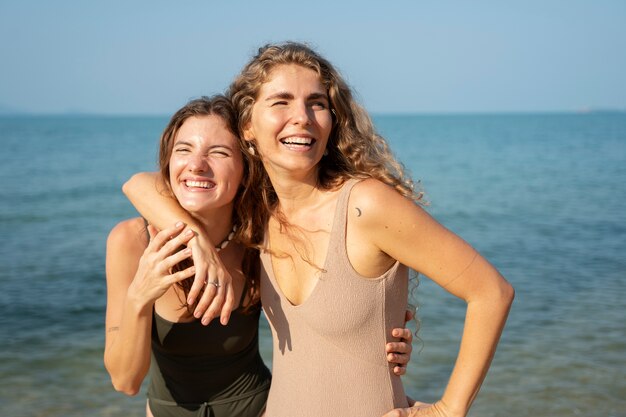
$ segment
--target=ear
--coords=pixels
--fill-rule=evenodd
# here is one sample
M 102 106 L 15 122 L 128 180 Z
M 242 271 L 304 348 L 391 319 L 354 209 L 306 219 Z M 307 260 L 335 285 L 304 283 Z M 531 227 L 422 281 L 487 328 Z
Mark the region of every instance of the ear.
M 255 137 L 252 127 L 250 122 L 249 121 L 243 129 L 243 139 L 247 142 L 253 141 Z

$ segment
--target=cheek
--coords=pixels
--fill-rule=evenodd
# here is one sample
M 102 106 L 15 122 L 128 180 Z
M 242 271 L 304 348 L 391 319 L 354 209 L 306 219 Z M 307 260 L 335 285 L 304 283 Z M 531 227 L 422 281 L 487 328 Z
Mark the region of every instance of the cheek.
M 279 130 L 282 125 L 284 121 L 284 116 L 280 112 L 270 111 L 265 111 L 261 110 L 253 113 L 251 120 L 251 129 L 254 133 L 257 139 L 259 135 L 267 135 L 272 133 L 277 130 Z
M 331 132 L 333 127 L 333 123 L 332 116 L 329 115 L 331 114 L 322 114 L 324 115 L 320 115 L 318 119 L 318 123 L 321 128 L 326 134 L 328 136 L 329 136 Z
M 237 185 L 238 187 L 241 183 L 243 178 L 243 162 L 240 161 L 240 162 L 231 168 L 230 173 L 232 179 Z
M 240 183 L 243 176 L 243 158 L 241 156 L 237 158 L 235 157 L 231 159 L 223 159 L 215 160 L 212 168 L 215 172 L 217 176 L 218 174 L 222 179 L 227 181 L 231 183 L 237 183 L 237 185 Z
M 180 171 L 184 164 L 180 159 L 172 157 L 169 162 L 169 170 L 170 178 L 175 178 Z

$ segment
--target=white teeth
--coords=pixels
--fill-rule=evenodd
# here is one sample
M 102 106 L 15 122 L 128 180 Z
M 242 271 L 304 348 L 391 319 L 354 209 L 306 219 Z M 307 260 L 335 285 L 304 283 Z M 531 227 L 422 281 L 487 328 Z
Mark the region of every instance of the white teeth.
M 311 145 L 313 141 L 311 138 L 301 137 L 288 137 L 290 138 L 286 138 L 281 141 L 282 142 L 286 144 L 294 144 L 307 145 Z
M 213 184 L 207 181 L 198 181 L 186 180 L 185 183 L 187 187 L 204 188 L 206 189 L 213 188 Z

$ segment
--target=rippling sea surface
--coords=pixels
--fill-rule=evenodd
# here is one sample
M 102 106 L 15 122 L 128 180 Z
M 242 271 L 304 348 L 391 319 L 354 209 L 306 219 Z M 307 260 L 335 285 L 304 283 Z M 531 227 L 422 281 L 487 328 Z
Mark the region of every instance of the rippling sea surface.
M 626 113 L 593 113 L 589 114 L 534 114 L 514 115 L 378 116 L 375 123 L 414 178 L 419 179 L 430 203 L 428 210 L 440 221 L 478 248 L 516 288 L 516 298 L 494 362 L 469 416 L 626 416 Z M 168 118 L 114 117 L 0 117 L 0 234 L 0 415 L 5 416 L 143 416 L 145 393 L 131 399 L 114 391 L 102 363 L 106 296 L 104 270 L 105 241 L 109 230 L 120 220 L 136 214 L 121 194 L 121 185 L 133 172 L 155 168 L 157 139 Z M 421 326 L 409 372 L 403 379 L 409 395 L 421 401 L 434 401 L 442 394 L 457 352 L 466 306 L 422 276 L 415 294 Z M 270 362 L 271 338 L 265 322 L 261 330 L 263 355 Z

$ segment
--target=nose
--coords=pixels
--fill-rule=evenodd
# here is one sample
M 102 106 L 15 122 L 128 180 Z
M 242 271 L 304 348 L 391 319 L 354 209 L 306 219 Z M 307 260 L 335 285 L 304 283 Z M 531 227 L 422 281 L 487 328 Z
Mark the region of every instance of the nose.
M 294 123 L 302 125 L 306 125 L 311 124 L 312 118 L 312 113 L 311 115 L 312 110 L 306 103 L 302 102 L 295 102 L 292 107 L 292 119 Z
M 189 171 L 194 172 L 205 172 L 209 170 L 209 165 L 206 159 L 201 153 L 195 153 L 191 155 L 190 154 L 188 162 L 188 167 Z

